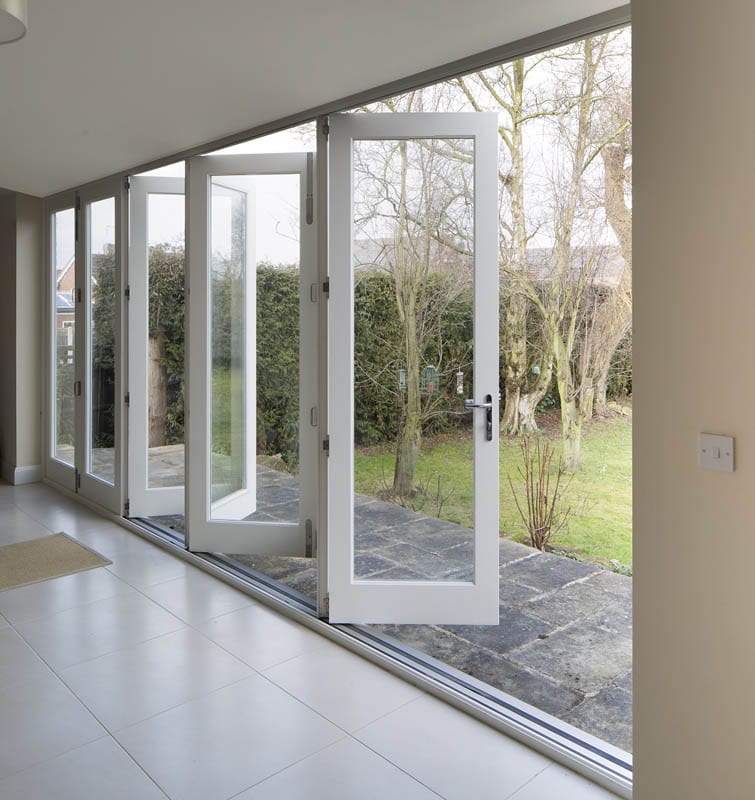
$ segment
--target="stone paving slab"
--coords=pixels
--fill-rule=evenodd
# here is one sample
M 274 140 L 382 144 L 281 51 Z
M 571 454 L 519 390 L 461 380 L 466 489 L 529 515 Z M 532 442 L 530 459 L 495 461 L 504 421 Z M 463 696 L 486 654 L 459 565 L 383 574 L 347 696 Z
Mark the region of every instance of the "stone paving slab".
M 601 568 L 595 565 L 547 553 L 542 553 L 532 549 L 530 557 L 521 559 L 509 564 L 502 568 L 500 573 L 502 581 L 512 581 L 543 591 L 559 589 L 576 580 L 589 576 L 598 572 Z
M 524 667 L 535 670 L 576 690 L 588 693 L 595 693 L 625 673 L 627 664 L 631 663 L 632 647 L 631 639 L 593 624 L 577 621 L 545 638 L 533 640 L 510 654 L 511 660 Z
M 563 715 L 563 719 L 578 728 L 588 731 L 602 739 L 615 743 L 627 750 L 631 750 L 632 734 L 631 693 L 612 686 L 608 686 Z
M 558 626 L 565 626 L 577 620 L 600 614 L 604 611 L 606 604 L 613 600 L 601 587 L 594 584 L 588 579 L 583 582 L 576 581 L 561 587 L 558 593 L 558 603 L 554 602 L 553 596 L 549 594 L 539 596 L 527 603 L 527 613 Z
M 371 628 L 624 749 L 631 751 L 632 679 L 632 578 L 609 572 L 596 565 L 540 551 L 502 538 L 499 545 L 500 623 L 496 626 L 376 625 Z M 472 531 L 362 494 L 355 497 L 355 574 L 362 579 L 403 580 L 468 580 L 473 574 Z M 259 465 L 257 474 L 259 510 L 252 518 L 273 521 L 298 520 L 298 480 L 286 474 Z M 234 556 L 237 560 L 313 599 L 316 592 L 317 571 L 313 559 Z M 177 530 L 183 530 L 183 517 L 161 518 Z
M 500 609 L 499 626 L 440 626 L 445 630 L 478 647 L 485 648 L 495 653 L 506 654 L 515 649 L 536 640 L 541 640 L 546 638 L 555 631 L 555 627 L 517 610 L 502 606 Z

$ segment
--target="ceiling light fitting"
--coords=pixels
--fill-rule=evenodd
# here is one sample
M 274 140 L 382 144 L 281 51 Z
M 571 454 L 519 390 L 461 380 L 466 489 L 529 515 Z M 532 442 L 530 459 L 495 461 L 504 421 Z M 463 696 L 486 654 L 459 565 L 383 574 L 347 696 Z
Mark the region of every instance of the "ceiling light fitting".
M 27 31 L 27 4 L 26 0 L 0 0 L 0 44 L 3 44 L 15 41 L 23 37 Z

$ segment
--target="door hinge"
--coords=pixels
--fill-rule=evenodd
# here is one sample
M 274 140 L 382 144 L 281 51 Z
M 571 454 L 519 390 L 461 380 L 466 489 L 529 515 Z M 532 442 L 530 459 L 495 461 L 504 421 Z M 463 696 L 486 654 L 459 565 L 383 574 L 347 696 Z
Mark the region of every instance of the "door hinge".
M 308 151 L 307 156 L 306 179 L 306 224 L 311 225 L 314 220 L 314 170 L 313 166 L 314 160 L 314 154 Z
M 327 456 L 331 455 L 330 454 L 330 439 L 329 435 L 323 439 L 322 444 L 322 448 L 326 455 Z
M 78 469 L 75 469 L 75 488 L 78 492 L 81 486 L 81 475 Z
M 322 290 L 325 295 L 325 296 L 329 298 L 330 292 L 330 281 L 329 277 L 323 282 L 322 286 Z
M 81 303 L 82 301 L 82 290 L 79 286 L 76 291 L 76 299 L 77 303 Z
M 130 503 L 129 499 L 126 499 L 124 503 L 124 516 L 127 517 L 130 515 Z
M 124 401 L 126 406 L 130 406 L 130 392 L 126 392 L 124 397 Z
M 130 191 L 130 178 L 125 176 L 124 181 L 124 187 L 126 191 Z
M 313 524 L 311 519 L 307 519 L 305 522 L 305 557 L 310 558 L 314 557 L 314 545 Z
M 130 300 L 131 293 L 130 290 L 130 285 L 127 285 L 125 289 L 124 293 L 126 300 Z
M 74 395 L 78 397 L 82 396 L 81 395 L 81 382 L 82 381 L 78 380 L 74 382 Z
M 330 131 L 330 127 L 328 117 L 324 117 L 322 123 L 321 130 L 323 135 L 328 138 Z

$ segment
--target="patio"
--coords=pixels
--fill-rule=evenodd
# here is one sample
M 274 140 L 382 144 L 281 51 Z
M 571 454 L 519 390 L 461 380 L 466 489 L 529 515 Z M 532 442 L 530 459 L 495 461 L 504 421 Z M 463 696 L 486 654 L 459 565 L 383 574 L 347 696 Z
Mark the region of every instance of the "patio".
M 499 550 L 500 592 L 500 622 L 498 626 L 375 625 L 371 628 L 626 750 L 632 751 L 632 580 L 595 565 L 547 553 L 501 538 Z M 356 575 L 361 579 L 414 579 L 457 580 L 471 577 L 471 532 L 452 523 L 415 513 L 396 505 L 360 495 L 355 502 Z M 257 473 L 258 508 L 254 520 L 291 521 L 298 518 L 298 480 L 291 476 L 258 464 Z M 263 573 L 310 598 L 315 597 L 316 569 L 313 559 L 234 555 L 233 559 Z M 177 531 L 183 531 L 183 516 L 152 519 Z

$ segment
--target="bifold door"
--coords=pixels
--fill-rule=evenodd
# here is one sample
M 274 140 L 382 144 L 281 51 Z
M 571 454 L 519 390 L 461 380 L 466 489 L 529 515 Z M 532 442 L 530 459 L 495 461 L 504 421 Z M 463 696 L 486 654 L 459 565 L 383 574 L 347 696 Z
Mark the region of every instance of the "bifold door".
M 75 291 L 76 346 L 75 363 L 77 492 L 111 511 L 121 513 L 121 476 L 122 472 L 121 417 L 123 398 L 121 379 L 121 313 L 123 293 L 121 278 L 124 219 L 124 183 L 120 180 L 109 180 L 81 191 L 77 195 L 76 284 Z
M 313 156 L 307 153 L 196 157 L 188 163 L 189 208 L 188 465 L 187 529 L 189 550 L 226 553 L 303 556 L 311 551 L 317 510 L 318 443 L 319 437 L 317 308 L 321 298 L 313 289 L 317 282 Z M 275 472 L 256 456 L 279 445 L 285 456 L 278 466 L 297 476 L 297 489 L 275 487 Z M 284 227 L 294 248 L 281 248 L 277 234 Z M 280 299 L 273 295 L 282 284 L 292 287 L 293 294 Z M 289 364 L 276 363 L 271 355 L 286 351 Z M 293 302 L 294 312 L 282 305 Z
M 329 428 L 330 442 L 328 515 L 329 617 L 332 622 L 498 624 L 498 350 L 497 117 L 493 114 L 337 114 L 330 117 L 330 185 Z M 433 522 L 430 517 L 354 493 L 355 419 L 355 380 L 401 402 L 401 418 L 396 451 L 402 459 L 393 476 L 393 500 L 409 501 L 419 493 L 414 485 L 401 489 L 401 480 L 411 474 L 418 449 L 418 430 L 431 412 L 438 381 L 455 381 L 450 392 L 470 390 L 466 397 L 458 397 L 458 412 L 472 414 L 465 468 L 473 484 L 473 519 L 471 528 Z M 372 272 L 389 273 L 400 325 L 398 354 L 380 375 L 367 376 L 355 353 L 355 338 L 372 343 L 369 322 L 354 317 L 355 282 Z M 445 303 L 464 292 L 473 300 L 467 323 L 472 332 L 469 351 L 457 356 L 464 369 L 445 363 L 441 344 L 431 342 L 427 332 Z M 388 555 L 396 567 L 375 572 Z M 434 345 L 434 362 L 426 362 Z M 385 549 L 375 555 L 375 542 Z
M 47 200 L 48 310 L 48 349 L 49 373 L 47 405 L 48 409 L 46 474 L 48 478 L 71 491 L 76 491 L 75 435 L 76 425 L 76 391 L 77 387 L 75 371 L 76 341 L 76 280 L 75 255 L 76 225 L 76 195 L 72 192 Z
M 129 515 L 135 517 L 184 514 L 185 452 L 183 420 L 176 418 L 181 409 L 184 389 L 184 307 L 185 245 L 183 232 L 185 216 L 184 180 L 180 178 L 158 177 L 133 177 L 130 182 L 129 317 L 129 448 L 128 471 Z

